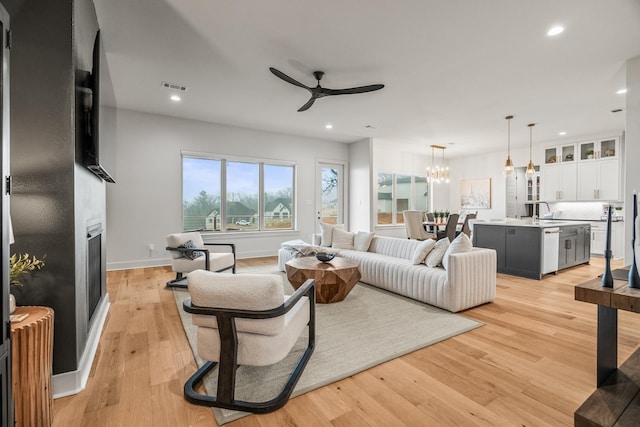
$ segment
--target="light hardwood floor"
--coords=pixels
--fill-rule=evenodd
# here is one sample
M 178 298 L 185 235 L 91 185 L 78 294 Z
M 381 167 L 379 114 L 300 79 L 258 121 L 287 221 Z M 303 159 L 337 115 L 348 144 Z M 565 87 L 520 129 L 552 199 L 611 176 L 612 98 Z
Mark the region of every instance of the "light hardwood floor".
M 594 277 L 602 271 L 603 259 L 593 259 L 591 265 L 576 267 L 538 281 L 498 274 L 497 299 L 492 303 L 468 310 L 460 314 L 485 323 L 482 327 L 404 356 L 291 400 L 279 411 L 262 416 L 253 415 L 229 424 L 234 427 L 281 426 L 573 426 L 573 412 L 595 388 L 595 363 L 596 305 L 573 301 L 574 285 Z M 216 426 L 210 409 L 187 404 L 182 397 L 183 383 L 195 371 L 196 366 L 181 325 L 171 289 L 165 289 L 165 282 L 173 275 L 167 267 L 108 272 L 107 285 L 112 304 L 86 389 L 78 395 L 54 400 L 54 427 L 81 426 Z M 619 359 L 625 360 L 640 343 L 640 314 L 619 312 Z M 239 272 L 265 265 L 276 265 L 276 258 L 239 261 Z

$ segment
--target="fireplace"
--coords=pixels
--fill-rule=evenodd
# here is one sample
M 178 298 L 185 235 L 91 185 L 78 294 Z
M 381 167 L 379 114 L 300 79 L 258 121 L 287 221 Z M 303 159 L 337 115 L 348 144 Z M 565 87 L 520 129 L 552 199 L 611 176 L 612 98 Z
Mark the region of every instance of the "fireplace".
M 88 318 L 88 324 L 90 324 L 97 306 L 102 296 L 102 234 L 103 230 L 102 223 L 96 223 L 87 227 L 87 296 Z

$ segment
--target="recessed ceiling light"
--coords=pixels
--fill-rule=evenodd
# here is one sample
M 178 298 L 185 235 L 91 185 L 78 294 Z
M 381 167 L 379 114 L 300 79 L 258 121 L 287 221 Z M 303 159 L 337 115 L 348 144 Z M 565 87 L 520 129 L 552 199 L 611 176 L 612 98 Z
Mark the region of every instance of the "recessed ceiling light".
M 563 136 L 567 134 L 567 133 L 566 131 L 562 131 L 558 133 L 558 135 Z
M 620 94 L 626 94 L 627 92 L 627 90 L 628 89 L 624 88 L 619 90 L 615 93 Z
M 177 95 L 171 95 L 170 99 L 175 102 L 181 101 L 181 97 Z
M 555 26 L 551 28 L 550 28 L 547 33 L 548 36 L 555 36 L 563 32 L 564 30 L 564 28 L 560 26 Z
M 331 124 L 326 124 L 325 127 L 327 129 L 332 129 L 333 127 L 333 125 Z

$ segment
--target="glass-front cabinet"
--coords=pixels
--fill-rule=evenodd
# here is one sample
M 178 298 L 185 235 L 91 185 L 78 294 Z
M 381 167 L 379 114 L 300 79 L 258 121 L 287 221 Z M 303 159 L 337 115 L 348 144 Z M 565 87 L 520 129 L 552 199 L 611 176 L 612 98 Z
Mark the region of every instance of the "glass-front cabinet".
M 545 155 L 544 160 L 545 164 L 561 163 L 566 162 L 572 162 L 576 160 L 576 144 L 572 143 L 571 144 L 567 144 L 545 148 Z
M 581 142 L 578 144 L 579 148 L 579 160 L 584 161 L 605 158 L 614 158 L 618 156 L 618 138 L 614 137 L 606 138 L 596 140 Z

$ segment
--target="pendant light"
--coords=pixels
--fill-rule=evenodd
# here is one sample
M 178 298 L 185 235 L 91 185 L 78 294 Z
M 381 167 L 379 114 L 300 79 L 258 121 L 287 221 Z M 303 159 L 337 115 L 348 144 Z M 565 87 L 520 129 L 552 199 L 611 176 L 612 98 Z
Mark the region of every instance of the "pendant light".
M 505 117 L 505 118 L 508 122 L 508 156 L 506 161 L 505 164 L 503 173 L 505 177 L 508 177 L 512 175 L 514 171 L 513 163 L 510 157 L 510 122 L 512 118 L 513 120 L 514 115 L 510 115 Z
M 530 140 L 529 144 L 530 152 L 530 159 L 525 172 L 527 179 L 532 179 L 535 174 L 535 167 L 532 161 L 532 130 L 534 125 L 535 127 L 535 123 L 530 123 L 528 125 L 530 132 Z
M 449 168 L 444 165 L 444 151 L 446 147 L 438 145 L 431 145 L 432 151 L 432 163 L 430 167 L 427 167 L 426 173 L 426 177 L 428 182 L 439 183 L 443 182 L 448 184 L 450 182 L 449 177 Z M 442 149 L 442 166 L 435 163 L 434 149 Z

